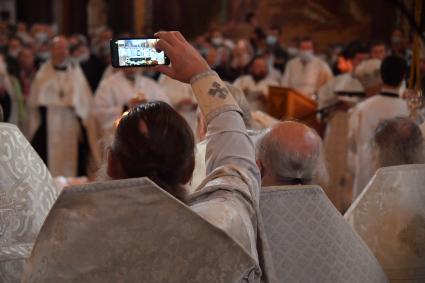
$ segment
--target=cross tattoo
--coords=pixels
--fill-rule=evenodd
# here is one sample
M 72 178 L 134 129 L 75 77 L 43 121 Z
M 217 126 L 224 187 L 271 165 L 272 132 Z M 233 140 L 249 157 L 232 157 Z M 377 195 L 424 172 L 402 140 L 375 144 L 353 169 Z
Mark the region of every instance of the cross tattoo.
M 222 99 L 224 99 L 226 98 L 228 94 L 228 90 L 224 87 L 220 87 L 222 86 L 217 82 L 214 82 L 208 93 L 208 94 L 212 96 L 216 96 Z

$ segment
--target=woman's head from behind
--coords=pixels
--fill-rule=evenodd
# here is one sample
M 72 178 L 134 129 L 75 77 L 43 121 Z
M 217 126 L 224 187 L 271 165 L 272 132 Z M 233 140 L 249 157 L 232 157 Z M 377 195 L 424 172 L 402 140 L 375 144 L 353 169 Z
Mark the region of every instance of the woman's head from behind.
M 112 145 L 108 154 L 108 163 L 107 174 L 113 179 L 120 179 L 142 177 L 148 177 L 171 194 L 180 199 L 184 199 L 184 190 L 181 186 L 190 180 L 194 166 L 194 139 L 192 131 L 183 117 L 176 112 L 172 107 L 163 102 L 156 101 L 142 104 L 123 115 L 118 123 Z

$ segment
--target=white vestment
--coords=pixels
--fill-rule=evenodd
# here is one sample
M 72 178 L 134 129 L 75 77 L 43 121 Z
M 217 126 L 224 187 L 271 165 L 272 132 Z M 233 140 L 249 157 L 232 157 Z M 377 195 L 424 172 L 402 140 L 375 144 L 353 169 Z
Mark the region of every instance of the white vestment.
M 233 85 L 241 89 L 246 93 L 247 92 L 260 92 L 266 95 L 268 95 L 268 87 L 271 86 L 276 86 L 278 85 L 278 81 L 276 80 L 271 76 L 270 75 L 266 77 L 258 82 L 255 82 L 251 75 L 245 75 L 238 78 L 234 81 Z
M 115 73 L 117 69 L 115 69 L 115 68 L 111 66 L 113 65 L 108 65 L 105 69 L 102 75 L 101 80 L 101 81 L 109 77 Z
M 240 77 L 234 81 L 233 85 L 243 90 L 251 107 L 251 110 L 265 110 L 262 102 L 257 99 L 263 95 L 268 96 L 269 86 L 276 86 L 280 83 L 276 80 L 270 75 L 261 80 L 256 83 L 251 75 L 245 75 Z
M 377 260 L 367 246 L 359 237 L 330 202 L 320 187 L 308 185 L 304 186 L 296 185 L 294 186 L 263 187 L 261 193 L 260 208 L 264 223 L 264 229 L 266 233 L 279 282 L 339 282 L 350 283 L 367 282 L 372 283 L 387 282 L 385 274 Z
M 425 164 L 411 164 L 379 168 L 371 181 L 345 214 L 344 217 L 357 233 L 364 240 L 380 262 L 388 276 L 390 282 L 424 282 L 425 276 L 425 191 Z
M 420 128 L 422 132 L 424 139 L 425 137 L 425 121 L 424 123 L 420 125 Z
M 398 97 L 392 97 L 376 95 L 358 104 L 352 110 L 349 119 L 349 131 L 348 136 L 350 149 L 352 153 L 348 155 L 348 163 L 355 167 L 351 170 L 354 171 L 353 200 L 360 194 L 370 180 L 374 173 L 374 164 L 370 144 L 374 132 L 379 123 L 385 120 L 401 116 L 409 116 L 409 111 L 406 102 Z M 350 163 L 353 159 L 354 164 Z
M 63 71 L 55 70 L 51 62 L 47 61 L 40 69 L 37 73 L 31 88 L 30 97 L 28 105 L 29 117 L 29 126 L 28 139 L 32 140 L 35 134 L 41 125 L 41 116 L 39 111 L 39 107 L 46 107 L 47 135 L 47 144 L 48 166 L 52 176 L 65 176 L 69 177 L 76 176 L 77 172 L 78 158 L 78 143 L 80 136 L 80 120 L 84 126 L 87 120 L 92 100 L 92 93 L 83 73 L 79 65 L 70 65 Z
M 300 58 L 297 57 L 289 61 L 287 65 L 281 82 L 282 86 L 294 89 L 305 95 L 311 99 L 316 100 L 316 93 L 319 89 L 324 84 L 333 77 L 332 72 L 326 62 L 317 57 L 313 57 L 311 61 L 307 63 L 303 63 Z
M 332 105 L 338 102 L 338 97 L 336 93 L 339 92 L 363 92 L 364 89 L 360 81 L 354 77 L 351 73 L 346 73 L 337 76 L 333 78 L 320 88 L 318 92 L 318 100 L 319 110 Z
M 265 112 L 258 110 L 254 111 L 252 111 L 251 114 L 254 124 L 253 128 L 258 129 L 263 129 L 272 127 L 274 125 L 280 121 L 278 120 Z
M 185 119 L 193 131 L 196 132 L 196 107 L 192 107 L 197 104 L 190 84 L 180 82 L 169 77 L 165 75 L 161 74 L 158 80 L 158 83 L 162 88 L 169 99 L 171 104 Z
M 174 106 L 178 105 L 181 101 L 186 100 L 191 100 L 195 105 L 196 101 L 192 89 L 190 85 L 173 79 L 165 75 L 161 74 L 158 80 L 158 84 L 160 85 L 170 101 L 170 104 Z
M 1 221 L 0 246 L 0 282 L 6 282 L 11 283 L 20 282 L 23 268 L 42 225 L 60 192 L 55 186 L 46 166 L 16 126 L 8 123 L 0 123 L 0 217 Z
M 329 175 L 329 181 L 324 190 L 337 209 L 341 211 L 348 208 L 349 203 L 345 204 L 346 196 L 351 192 L 352 186 L 352 178 L 347 172 L 347 155 L 348 145 L 347 141 L 348 127 L 348 115 L 347 111 L 336 109 L 329 112 L 327 127 L 325 132 L 324 141 L 325 154 L 326 158 Z M 340 100 L 335 92 L 363 92 L 363 88 L 360 82 L 349 73 L 342 74 L 333 78 L 320 88 L 318 97 L 319 107 L 321 109 L 337 104 Z
M 282 77 L 282 72 L 277 69 L 273 67 L 269 67 L 269 76 L 273 79 L 277 81 L 280 81 Z
M 169 99 L 164 93 L 161 87 L 153 80 L 141 75 L 137 75 L 134 83 L 125 77 L 123 71 L 118 71 L 101 82 L 95 94 L 94 105 L 93 111 L 105 135 L 106 134 L 111 133 L 114 127 L 114 123 L 122 116 L 124 106 L 133 98 L 138 95 L 143 96 L 148 101 L 152 101 L 159 100 L 168 103 L 171 101 Z

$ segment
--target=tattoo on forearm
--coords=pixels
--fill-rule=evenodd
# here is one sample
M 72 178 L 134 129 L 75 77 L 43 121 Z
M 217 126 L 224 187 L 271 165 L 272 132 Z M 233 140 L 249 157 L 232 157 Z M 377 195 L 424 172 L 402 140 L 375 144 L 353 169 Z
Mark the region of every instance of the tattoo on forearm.
M 221 86 L 218 82 L 214 82 L 212 85 L 212 86 L 208 92 L 209 95 L 218 97 L 222 99 L 224 99 L 226 98 L 228 94 L 228 90 L 224 87 Z

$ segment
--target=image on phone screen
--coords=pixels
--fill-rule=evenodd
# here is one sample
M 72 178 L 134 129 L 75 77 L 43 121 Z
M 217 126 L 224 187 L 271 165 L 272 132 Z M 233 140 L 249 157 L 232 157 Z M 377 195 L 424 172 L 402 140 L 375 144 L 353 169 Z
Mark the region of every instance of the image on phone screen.
M 168 64 L 168 59 L 163 51 L 158 52 L 155 48 L 155 45 L 158 40 L 157 38 L 150 38 L 142 39 L 116 39 L 111 46 L 111 55 L 114 57 L 113 62 L 114 67 L 126 67 L 149 66 Z

